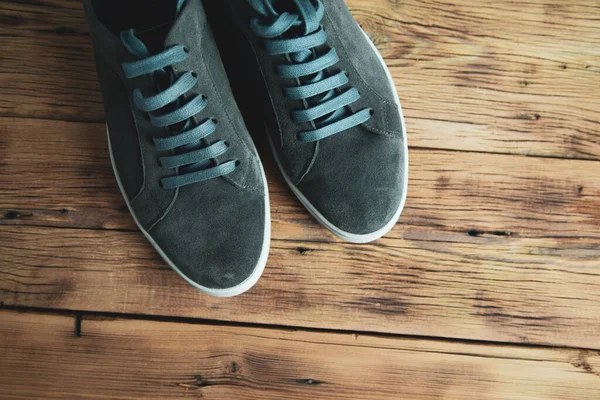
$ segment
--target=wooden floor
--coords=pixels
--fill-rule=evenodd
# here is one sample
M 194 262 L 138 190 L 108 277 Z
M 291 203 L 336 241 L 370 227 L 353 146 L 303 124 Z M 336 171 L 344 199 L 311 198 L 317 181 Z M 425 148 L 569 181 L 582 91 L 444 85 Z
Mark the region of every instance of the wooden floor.
M 596 0 L 545 0 L 478 2 L 463 0 L 347 0 L 349 7 L 388 61 L 404 106 L 411 150 L 409 197 L 399 224 L 387 237 L 367 246 L 342 243 L 318 226 L 288 190 L 260 136 L 256 139 L 270 183 L 273 226 L 272 250 L 264 277 L 252 291 L 235 299 L 213 299 L 192 289 L 163 263 L 135 227 L 113 179 L 107 148 L 103 111 L 81 2 L 77 0 L 7 0 L 0 2 L 0 398 L 5 399 L 304 399 L 600 400 L 600 3 Z

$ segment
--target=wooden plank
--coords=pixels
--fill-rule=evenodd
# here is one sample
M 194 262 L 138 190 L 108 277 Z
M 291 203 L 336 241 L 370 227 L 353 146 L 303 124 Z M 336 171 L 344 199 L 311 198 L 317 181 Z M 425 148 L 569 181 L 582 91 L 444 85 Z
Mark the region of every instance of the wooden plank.
M 423 147 L 596 159 L 600 153 L 600 98 L 594 94 L 600 92 L 600 23 L 600 4 L 593 0 L 564 1 L 554 0 L 533 0 L 517 4 L 509 0 L 482 3 L 465 0 L 415 0 L 403 1 L 371 0 L 349 0 L 349 4 L 357 18 L 375 40 L 391 67 L 405 110 L 410 143 L 414 146 Z
M 600 163 L 593 161 L 546 159 L 528 157 L 412 149 L 410 160 L 410 184 L 407 205 L 400 223 L 389 236 L 395 238 L 411 238 L 423 230 L 431 230 L 437 234 L 449 234 L 468 241 L 475 240 L 468 236 L 488 236 L 514 240 L 525 238 L 600 238 Z M 8 224 L 106 229 L 136 229 L 116 186 L 107 150 L 106 130 L 103 124 L 96 124 L 33 120 L 0 117 L 0 225 Z M 288 189 L 276 167 L 264 137 L 255 139 L 269 180 L 273 213 L 275 238 L 284 239 L 295 238 L 308 241 L 335 239 L 316 224 Z
M 587 350 L 499 346 L 342 334 L 130 320 L 83 319 L 79 336 L 74 334 L 74 317 L 28 314 L 0 311 L 0 353 L 4 357 L 0 367 L 0 390 L 3 399 L 35 398 L 40 399 L 172 399 L 176 398 L 227 399 L 354 399 L 367 400 L 401 398 L 420 400 L 510 399 L 531 400 L 553 399 L 570 400 L 596 400 L 600 395 L 600 353 Z
M 105 124 L 70 123 L 29 119 L 0 118 L 0 224 L 13 223 L 27 223 L 74 227 L 136 229 L 133 219 L 128 217 L 128 211 L 116 185 L 110 163 Z
M 600 6 L 593 0 L 564 1 L 554 0 L 532 0 L 515 8 L 514 2 L 506 0 L 485 4 L 463 0 L 454 1 L 408 0 L 403 2 L 380 0 L 348 0 L 348 5 L 381 50 L 390 65 L 405 108 L 411 146 L 418 147 L 596 159 L 600 158 L 600 82 L 600 24 Z M 0 115 L 80 121 L 103 121 L 103 114 L 82 7 L 79 1 L 49 0 L 42 2 L 4 2 L 0 5 L 0 41 Z
M 18 116 L 31 118 L 54 119 L 63 119 L 79 121 L 104 121 L 102 102 L 93 59 L 91 43 L 81 1 L 57 0 L 41 1 L 0 2 L 0 49 L 0 115 Z
M 285 186 L 263 145 L 261 150 L 270 182 L 274 239 L 267 271 L 256 289 L 238 299 L 224 300 L 207 298 L 194 290 L 168 269 L 138 232 L 121 232 L 136 229 L 115 186 L 106 150 L 105 133 L 103 125 L 0 118 L 0 226 L 0 302 L 11 305 L 196 317 L 248 322 L 517 342 L 532 342 L 600 349 L 600 202 L 600 169 L 597 162 L 455 152 L 413 150 L 411 185 L 405 216 L 389 236 L 372 245 L 358 246 L 339 243 L 312 219 Z M 97 228 L 100 232 L 65 228 Z
M 0 303 L 11 305 L 144 314 L 182 316 L 259 323 L 500 341 L 577 346 L 600 349 L 600 280 L 597 242 L 523 240 L 517 243 L 489 238 L 460 244 L 449 236 L 428 241 L 387 239 L 378 245 L 362 246 L 277 240 L 273 242 L 267 270 L 258 285 L 245 296 L 224 300 L 203 295 L 185 283 L 159 259 L 139 233 L 24 227 L 0 227 Z

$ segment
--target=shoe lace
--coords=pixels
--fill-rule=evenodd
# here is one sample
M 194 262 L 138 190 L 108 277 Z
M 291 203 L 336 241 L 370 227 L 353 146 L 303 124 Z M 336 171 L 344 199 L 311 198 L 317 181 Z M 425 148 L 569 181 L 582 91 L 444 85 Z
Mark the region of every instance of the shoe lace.
M 168 87 L 149 97 L 144 97 L 140 89 L 135 89 L 133 93 L 133 102 L 138 109 L 148 113 L 152 125 L 159 128 L 167 128 L 173 135 L 161 138 L 154 137 L 153 141 L 158 152 L 168 152 L 172 155 L 159 157 L 161 167 L 168 170 L 176 169 L 177 173 L 173 176 L 164 177 L 159 182 L 164 189 L 173 189 L 227 175 L 233 172 L 239 164 L 237 160 L 228 161 L 218 165 L 213 165 L 213 159 L 225 153 L 230 146 L 227 142 L 221 140 L 204 147 L 202 141 L 215 131 L 218 123 L 215 119 L 209 118 L 196 126 L 192 119 L 207 107 L 207 97 L 198 94 L 185 103 L 184 95 L 196 85 L 198 78 L 196 73 L 189 71 L 182 74 L 176 79 L 172 69 L 173 64 L 184 61 L 189 55 L 189 50 L 181 45 L 171 47 L 155 55 L 150 54 L 145 44 L 137 36 L 134 29 L 121 33 L 121 40 L 127 50 L 140 60 L 132 62 L 124 62 L 122 67 L 127 78 L 131 79 L 145 75 L 151 75 L 168 82 Z
M 332 74 L 326 73 L 327 69 L 336 65 L 340 61 L 336 51 L 333 47 L 323 54 L 319 54 L 318 48 L 327 43 L 327 35 L 321 23 L 324 16 L 324 6 L 321 0 L 292 0 L 299 12 L 298 14 L 287 12 L 278 13 L 273 6 L 274 0 L 247 0 L 258 15 L 251 19 L 251 28 L 254 33 L 263 39 L 268 55 L 288 55 L 289 64 L 277 65 L 277 71 L 282 78 L 295 79 L 298 86 L 284 88 L 285 96 L 292 100 L 302 100 L 305 105 L 304 109 L 293 111 L 292 116 L 297 123 L 311 122 L 316 129 L 299 133 L 298 139 L 304 142 L 314 142 L 342 132 L 368 121 L 373 114 L 373 110 L 367 108 L 352 114 L 348 106 L 360 99 L 360 95 L 357 89 L 352 87 L 341 92 L 341 87 L 349 83 L 348 73 L 342 71 Z

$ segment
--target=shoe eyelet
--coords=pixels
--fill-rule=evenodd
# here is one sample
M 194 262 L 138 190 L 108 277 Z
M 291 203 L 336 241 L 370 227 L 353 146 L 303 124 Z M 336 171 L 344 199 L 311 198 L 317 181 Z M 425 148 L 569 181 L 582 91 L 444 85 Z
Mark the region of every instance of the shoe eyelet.
M 159 187 L 162 189 L 164 189 L 164 185 L 162 181 L 163 180 L 159 180 Z
M 241 165 L 241 161 L 240 160 L 236 160 L 235 163 L 235 167 L 239 167 Z
M 375 114 L 375 110 L 371 108 L 369 110 L 371 116 L 373 116 Z
M 216 126 L 219 122 L 218 119 L 214 118 L 211 118 L 211 120 Z
M 192 71 L 191 74 L 193 78 L 197 78 L 198 76 L 198 74 L 194 71 Z
M 201 96 L 202 100 L 207 101 L 208 99 L 208 97 L 206 95 L 202 94 Z
M 189 48 L 186 46 L 184 46 L 183 51 L 187 54 L 191 53 L 190 52 Z
M 229 141 L 224 141 L 224 143 L 227 148 L 231 147 L 231 145 Z

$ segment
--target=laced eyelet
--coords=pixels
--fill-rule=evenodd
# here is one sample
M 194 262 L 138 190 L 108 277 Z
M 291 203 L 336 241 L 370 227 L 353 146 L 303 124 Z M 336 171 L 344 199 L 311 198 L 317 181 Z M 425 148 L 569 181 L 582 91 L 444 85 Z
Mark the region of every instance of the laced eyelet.
M 183 51 L 187 54 L 191 53 L 190 52 L 189 48 L 186 46 L 184 46 Z
M 198 74 L 194 71 L 192 71 L 191 74 L 193 78 L 197 78 L 198 76 Z
M 240 160 L 236 160 L 235 163 L 235 167 L 239 167 L 241 165 L 241 161 Z
M 229 141 L 224 141 L 224 143 L 227 148 L 231 147 L 231 145 Z
M 219 123 L 218 119 L 214 118 L 211 118 L 211 120 L 215 125 Z
M 159 187 L 162 189 L 164 189 L 164 186 L 162 180 L 159 180 Z
M 369 110 L 371 116 L 373 116 L 375 114 L 375 110 L 371 108 Z

